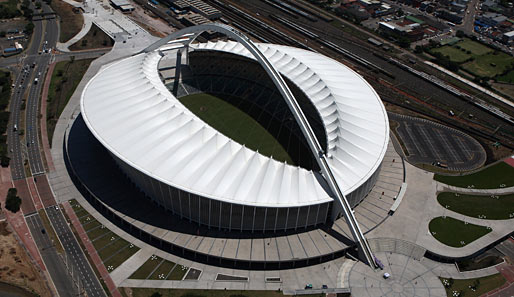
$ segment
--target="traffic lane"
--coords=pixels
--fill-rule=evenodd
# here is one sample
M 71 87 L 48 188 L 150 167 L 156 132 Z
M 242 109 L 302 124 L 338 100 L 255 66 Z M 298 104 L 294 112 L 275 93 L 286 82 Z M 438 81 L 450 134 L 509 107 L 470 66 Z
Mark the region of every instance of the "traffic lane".
M 69 226 L 62 213 L 59 206 L 54 206 L 46 208 L 50 220 L 68 254 L 71 258 L 75 266 L 73 266 L 78 268 L 80 276 L 86 289 L 88 296 L 98 297 L 102 297 L 106 296 L 103 288 L 97 278 L 75 237 L 71 231 Z
M 37 245 L 41 255 L 60 297 L 72 297 L 78 295 L 78 290 L 73 285 L 73 281 L 67 271 L 67 269 L 59 255 L 58 255 L 54 245 L 49 238 L 40 218 L 38 214 L 35 214 L 26 218 L 31 233 Z

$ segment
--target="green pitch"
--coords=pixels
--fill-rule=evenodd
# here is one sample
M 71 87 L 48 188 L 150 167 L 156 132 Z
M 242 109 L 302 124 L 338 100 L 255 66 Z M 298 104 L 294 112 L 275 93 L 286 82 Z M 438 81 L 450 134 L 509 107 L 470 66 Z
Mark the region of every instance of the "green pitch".
M 203 93 L 185 96 L 178 100 L 202 120 L 221 133 L 239 143 L 266 156 L 273 157 L 273 159 L 295 165 L 282 145 L 263 127 L 251 117 L 236 107 L 210 94 Z

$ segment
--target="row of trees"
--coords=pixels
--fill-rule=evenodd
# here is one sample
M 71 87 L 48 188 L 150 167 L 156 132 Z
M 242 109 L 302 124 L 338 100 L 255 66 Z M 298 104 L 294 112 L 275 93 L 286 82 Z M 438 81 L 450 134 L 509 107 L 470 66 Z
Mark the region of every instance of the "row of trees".
M 0 135 L 0 165 L 3 167 L 7 167 L 10 160 L 8 156 L 7 141 L 6 134 L 9 118 L 10 113 L 6 110 L 8 106 L 11 94 L 11 87 L 12 81 L 10 72 L 0 72 Z

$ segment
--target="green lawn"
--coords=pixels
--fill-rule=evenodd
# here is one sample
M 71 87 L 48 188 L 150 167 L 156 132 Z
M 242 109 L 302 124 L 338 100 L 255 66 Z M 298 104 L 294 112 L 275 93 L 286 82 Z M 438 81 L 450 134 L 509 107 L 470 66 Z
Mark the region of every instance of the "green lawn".
M 496 164 L 475 173 L 458 176 L 451 176 L 436 174 L 434 175 L 434 179 L 440 182 L 450 185 L 464 188 L 471 187 L 479 189 L 491 189 L 503 187 L 509 187 L 514 186 L 514 168 L 504 162 Z
M 514 70 L 512 70 L 507 73 L 507 74 L 499 76 L 496 78 L 499 82 L 512 83 L 510 84 L 514 83 Z
M 202 290 L 180 289 L 173 289 L 133 288 L 129 288 L 132 292 L 132 297 L 149 297 L 155 293 L 159 293 L 163 297 L 227 297 L 231 296 L 244 297 L 282 297 L 287 296 L 282 294 L 282 292 L 272 291 L 243 290 Z M 325 294 L 309 294 L 300 296 L 304 297 L 318 297 L 325 296 Z M 341 296 L 349 296 L 349 294 L 341 294 Z
M 170 261 L 164 260 L 158 267 L 148 278 L 149 279 L 159 280 L 160 279 L 166 279 L 168 275 L 173 268 L 176 264 L 175 263 Z
M 180 265 L 177 264 L 173 270 L 169 275 L 167 278 L 167 280 L 182 280 L 187 271 L 188 267 L 187 267 Z
M 84 59 L 82 60 L 68 61 L 58 62 L 55 67 L 51 80 L 48 92 L 47 105 L 47 130 L 50 146 L 52 143 L 53 132 L 57 121 L 68 102 L 93 59 Z
M 453 291 L 461 292 L 461 296 L 470 297 L 477 297 L 482 295 L 495 289 L 500 287 L 504 284 L 506 280 L 502 275 L 498 273 L 490 276 L 478 278 L 470 279 L 456 279 L 452 280 L 448 279 L 440 278 L 444 286 L 444 280 L 454 283 L 449 287 L 445 287 L 447 296 L 453 296 Z M 476 291 L 472 291 L 469 287 L 472 286 L 476 286 Z
M 75 199 L 70 200 L 70 204 L 76 214 L 81 216 L 80 220 L 83 227 L 86 231 L 89 238 L 93 244 L 108 271 L 111 271 L 115 269 L 140 249 L 121 238 L 107 228 L 106 227 L 102 228 L 102 224 L 98 221 L 84 209 L 81 206 Z
M 162 258 L 155 256 L 151 256 L 148 260 L 133 273 L 129 278 L 132 279 L 147 279 L 153 271 L 163 260 Z
M 210 94 L 195 94 L 180 98 L 181 103 L 184 105 L 201 119 L 212 127 L 226 136 L 251 149 L 267 156 L 272 156 L 276 160 L 284 162 L 285 161 L 289 164 L 294 164 L 287 152 L 277 140 L 263 127 L 251 117 L 234 106 Z
M 497 54 L 489 53 L 488 54 L 475 57 L 475 60 L 466 63 L 462 65 L 463 69 L 475 75 L 486 77 L 494 77 L 506 71 L 513 62 L 514 64 L 514 58 L 502 52 L 497 52 Z
M 449 217 L 444 218 L 442 217 L 438 217 L 431 220 L 429 224 L 429 229 L 431 233 L 437 240 L 446 245 L 453 247 L 462 247 L 492 231 L 486 227 L 472 224 L 466 224 L 465 222 Z
M 463 48 L 467 51 L 469 50 L 474 55 L 485 55 L 485 54 L 493 52 L 493 49 L 484 45 L 480 43 L 467 38 L 463 38 L 460 42 L 457 43 L 457 45 Z
M 444 207 L 448 206 L 448 209 L 459 213 L 465 215 L 478 218 L 497 220 L 514 218 L 514 194 L 506 195 L 490 195 L 484 196 L 459 194 L 448 192 L 442 192 L 437 197 L 438 202 Z
M 447 56 L 450 60 L 458 63 L 463 62 L 470 58 L 471 56 L 472 55 L 466 53 L 466 52 L 449 45 L 448 45 L 437 48 L 433 49 L 432 48 L 431 52 L 438 52 L 445 56 Z

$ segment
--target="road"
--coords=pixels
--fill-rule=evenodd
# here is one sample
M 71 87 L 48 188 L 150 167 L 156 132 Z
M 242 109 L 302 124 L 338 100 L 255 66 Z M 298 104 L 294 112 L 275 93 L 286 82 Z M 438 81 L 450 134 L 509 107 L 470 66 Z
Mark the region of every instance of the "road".
M 100 283 L 96 277 L 89 263 L 76 239 L 70 229 L 60 209 L 54 206 L 46 209 L 48 215 L 50 220 L 63 245 L 66 246 L 66 252 L 68 256 L 72 261 L 74 266 L 77 270 L 77 274 L 80 278 L 88 297 L 96 297 L 105 296 L 105 293 Z
M 62 259 L 57 252 L 54 244 L 47 233 L 39 215 L 36 213 L 26 217 L 26 220 L 32 235 L 37 245 L 41 255 L 54 283 L 60 297 L 69 296 L 78 296 L 78 289 L 71 280 L 64 263 Z
M 88 58 L 97 57 L 104 54 L 107 50 L 94 50 L 85 52 L 60 54 L 56 56 L 51 50 L 55 47 L 59 33 L 56 19 L 33 21 L 35 25 L 31 43 L 22 56 L 6 58 L 0 61 L 0 67 L 8 67 L 16 74 L 16 78 L 10 105 L 11 117 L 8 127 L 8 148 L 11 155 L 11 170 L 13 181 L 26 178 L 25 160 L 27 159 L 31 175 L 36 176 L 46 173 L 40 149 L 39 128 L 40 114 L 39 110 L 41 89 L 48 66 L 53 60 L 66 60 L 72 55 L 81 58 Z M 81 293 L 73 279 L 79 279 L 89 297 L 107 296 L 89 264 L 83 252 L 74 237 L 60 210 L 56 209 L 54 196 L 44 201 L 52 201 L 51 206 L 45 209 L 51 222 L 65 250 L 66 265 L 49 238 L 46 231 L 42 233 L 43 225 L 39 213 L 34 213 L 27 216 L 26 220 L 56 289 L 60 297 L 77 296 Z M 46 4 L 42 3 L 42 12 L 51 12 L 51 8 Z M 26 95 L 25 117 L 23 122 L 22 106 Z M 46 178 L 40 178 L 38 182 L 48 182 Z M 24 201 L 24 203 L 32 203 L 32 201 Z M 48 53 L 44 49 L 49 49 Z

